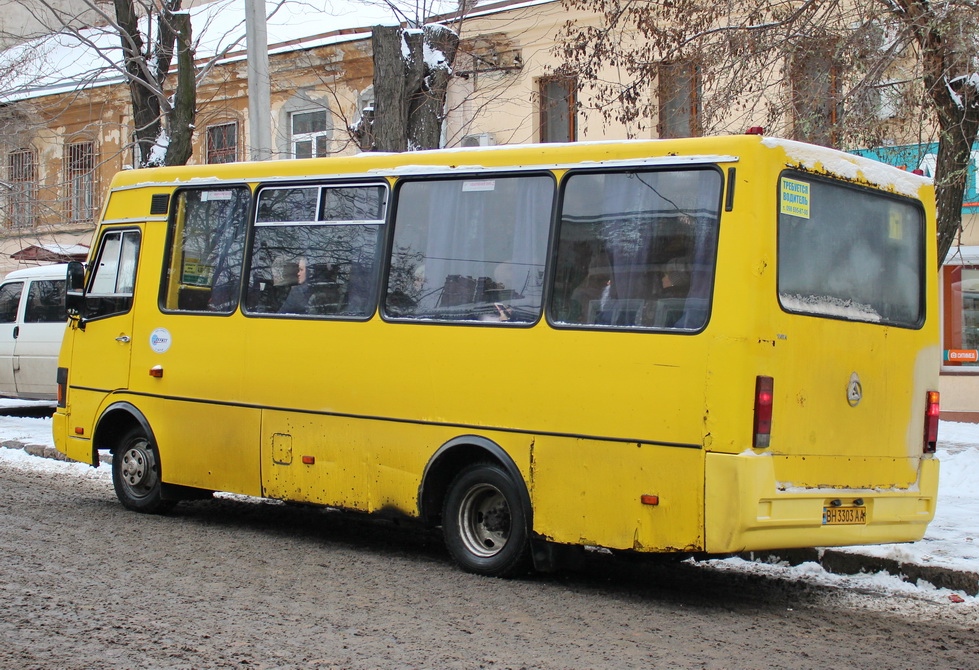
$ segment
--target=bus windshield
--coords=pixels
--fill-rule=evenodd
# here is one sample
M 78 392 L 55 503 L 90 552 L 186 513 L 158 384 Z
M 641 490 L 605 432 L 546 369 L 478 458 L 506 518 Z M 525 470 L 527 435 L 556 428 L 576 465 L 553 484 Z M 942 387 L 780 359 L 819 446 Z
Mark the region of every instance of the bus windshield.
M 916 328 L 920 326 L 923 316 L 924 219 L 922 211 L 911 202 L 854 187 L 813 178 L 809 175 L 786 173 L 780 179 L 780 211 L 778 221 L 778 290 L 780 303 L 787 312 Z

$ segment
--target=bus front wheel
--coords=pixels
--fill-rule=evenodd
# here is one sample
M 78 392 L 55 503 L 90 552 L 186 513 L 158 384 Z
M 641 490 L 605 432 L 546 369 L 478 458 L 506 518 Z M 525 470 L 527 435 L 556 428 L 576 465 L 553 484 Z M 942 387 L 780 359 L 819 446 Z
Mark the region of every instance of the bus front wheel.
M 155 447 L 142 428 L 133 428 L 122 438 L 114 452 L 112 470 L 115 492 L 122 505 L 130 510 L 147 513 L 162 513 L 173 507 L 174 502 L 163 499 L 158 454 Z
M 447 548 L 454 559 L 465 571 L 490 576 L 509 577 L 529 568 L 529 547 L 526 514 L 520 499 L 518 486 L 502 467 L 494 463 L 475 463 L 462 470 L 450 485 L 443 512 L 443 531 Z

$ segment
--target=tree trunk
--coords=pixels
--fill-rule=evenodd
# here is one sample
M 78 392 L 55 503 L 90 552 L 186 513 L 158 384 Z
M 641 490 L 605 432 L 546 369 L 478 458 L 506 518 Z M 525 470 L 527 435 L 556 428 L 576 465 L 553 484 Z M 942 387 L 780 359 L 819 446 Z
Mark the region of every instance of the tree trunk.
M 120 35 L 131 99 L 135 138 L 138 155 L 138 164 L 142 166 L 148 164 L 154 146 L 161 132 L 160 105 L 153 91 L 157 83 L 149 80 L 149 73 L 143 51 L 144 43 L 139 30 L 138 18 L 132 0 L 114 0 L 116 17 L 120 27 Z
M 170 138 L 165 161 L 165 165 L 185 165 L 193 151 L 192 143 L 196 108 L 196 87 L 191 22 L 189 13 L 171 16 L 174 28 L 178 64 L 177 79 L 177 86 L 174 96 L 173 106 L 168 115 Z
M 438 24 L 419 30 L 406 30 L 399 27 L 374 27 L 372 39 L 374 67 L 374 85 L 375 105 L 372 129 L 375 150 L 395 152 L 438 148 L 441 144 L 441 135 L 447 87 L 459 41 L 458 35 L 453 31 Z M 431 56 L 426 59 L 426 50 Z
M 401 152 L 407 150 L 407 108 L 405 104 L 406 90 L 407 65 L 402 53 L 403 31 L 399 26 L 374 26 L 372 34 L 372 40 L 374 71 L 373 81 L 375 102 L 375 108 L 372 129 L 374 150 L 385 152 Z
M 408 146 L 418 149 L 435 149 L 441 146 L 441 134 L 445 113 L 445 104 L 448 83 L 451 77 L 451 68 L 460 39 L 456 33 L 438 25 L 426 25 L 419 40 L 422 44 L 419 49 L 423 65 L 422 76 L 409 101 L 408 124 Z M 441 62 L 424 62 L 424 48 L 427 44 L 430 54 L 441 55 Z
M 950 79 L 948 74 L 951 69 L 948 64 L 955 59 L 940 36 L 933 34 L 923 41 L 925 70 L 925 83 L 936 109 L 940 132 L 935 174 L 938 244 L 937 249 L 939 267 L 943 264 L 948 253 L 962 230 L 962 210 L 972 149 L 979 133 L 979 96 L 974 85 L 966 78 Z

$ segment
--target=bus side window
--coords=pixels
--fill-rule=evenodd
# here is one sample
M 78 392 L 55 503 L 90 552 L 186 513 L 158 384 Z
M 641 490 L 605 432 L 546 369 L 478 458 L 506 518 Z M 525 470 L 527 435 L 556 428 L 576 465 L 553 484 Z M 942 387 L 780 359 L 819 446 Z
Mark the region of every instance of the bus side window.
M 447 322 L 535 323 L 541 314 L 545 260 L 554 191 L 553 178 L 543 175 L 482 175 L 477 179 L 457 179 L 406 181 L 400 186 L 388 289 L 384 306 L 386 314 L 392 318 Z
M 386 206 L 387 187 L 377 184 L 363 185 L 335 185 L 264 188 L 259 192 L 253 251 L 250 259 L 249 282 L 245 308 L 249 313 L 262 314 L 325 316 L 362 319 L 373 315 L 378 263 Z
M 229 314 L 237 309 L 247 217 L 251 199 L 250 191 L 244 187 L 223 187 L 204 189 L 186 189 L 178 192 L 173 212 L 171 248 L 169 254 L 169 279 L 163 288 L 161 306 L 166 310 Z
M 695 331 L 706 325 L 712 289 L 719 217 L 721 177 L 714 169 L 672 170 L 581 172 L 566 178 L 549 317 L 556 325 L 621 328 L 641 328 Z
M 140 233 L 136 230 L 111 230 L 104 234 L 101 242 L 86 299 L 85 308 L 83 316 L 90 319 L 128 312 L 132 304 L 140 245 Z

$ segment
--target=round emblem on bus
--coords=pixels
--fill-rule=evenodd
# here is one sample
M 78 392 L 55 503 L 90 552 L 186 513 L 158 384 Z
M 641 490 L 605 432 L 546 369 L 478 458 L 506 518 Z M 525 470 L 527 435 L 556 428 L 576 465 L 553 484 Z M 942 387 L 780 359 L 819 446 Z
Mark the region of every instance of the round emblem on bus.
M 856 407 L 860 402 L 862 398 L 862 386 L 857 372 L 852 372 L 847 388 L 847 398 L 848 404 L 852 407 Z
M 163 328 L 157 328 L 151 333 L 149 341 L 150 346 L 153 351 L 161 354 L 167 351 L 170 347 L 172 340 L 171 335 L 167 329 Z

